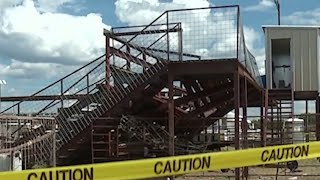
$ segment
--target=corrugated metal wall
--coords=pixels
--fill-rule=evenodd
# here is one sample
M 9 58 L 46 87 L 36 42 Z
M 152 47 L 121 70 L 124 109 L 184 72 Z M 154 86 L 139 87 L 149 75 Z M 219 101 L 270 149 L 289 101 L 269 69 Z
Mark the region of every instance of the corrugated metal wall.
M 269 27 L 265 29 L 266 51 L 266 67 L 267 83 L 267 87 L 270 88 L 272 83 L 271 62 L 271 39 L 275 39 L 290 38 L 291 40 L 291 57 L 293 64 L 291 65 L 294 70 L 294 80 L 293 85 L 295 91 L 319 91 L 319 69 L 320 69 L 318 60 L 320 59 L 318 44 L 318 40 L 319 30 L 316 28 L 303 28 L 291 27 L 275 28 Z

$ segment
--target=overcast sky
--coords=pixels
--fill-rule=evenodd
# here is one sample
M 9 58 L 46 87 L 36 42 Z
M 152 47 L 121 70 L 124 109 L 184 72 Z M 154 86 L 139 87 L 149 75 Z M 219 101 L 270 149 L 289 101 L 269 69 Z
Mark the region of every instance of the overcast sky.
M 168 9 L 215 6 L 239 4 L 244 24 L 247 45 L 258 61 L 260 72 L 264 74 L 264 38 L 261 25 L 277 23 L 276 11 L 273 0 L 214 0 L 210 1 L 204 0 L 0 0 L 0 79 L 5 79 L 7 83 L 2 89 L 2 95 L 28 95 L 51 83 L 59 78 L 102 54 L 104 49 L 104 40 L 102 32 L 103 28 L 109 28 L 113 26 L 120 26 L 145 22 L 149 22 L 155 17 Z M 320 0 L 281 0 L 282 24 L 291 24 L 320 25 Z

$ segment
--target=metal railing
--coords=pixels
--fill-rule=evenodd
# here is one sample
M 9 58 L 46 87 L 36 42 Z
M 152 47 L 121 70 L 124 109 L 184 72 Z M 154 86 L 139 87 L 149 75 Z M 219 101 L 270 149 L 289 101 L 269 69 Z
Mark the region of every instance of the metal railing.
M 32 116 L 37 116 L 50 113 L 55 116 L 58 130 L 56 140 L 57 138 L 56 149 L 60 149 L 83 131 L 90 127 L 91 121 L 109 111 L 120 102 L 126 98 L 129 94 L 139 88 L 146 86 L 152 77 L 165 69 L 167 61 L 160 57 L 151 53 L 147 50 L 132 43 L 128 43 L 112 34 L 105 31 L 105 35 L 112 40 L 113 46 L 109 46 L 112 51 L 108 56 L 104 55 L 43 89 L 29 97 L 17 103 L 3 111 L 2 114 L 11 114 L 16 108 L 19 114 L 29 114 Z M 106 73 L 108 64 L 105 58 L 111 59 L 112 58 L 118 62 L 122 60 L 133 63 L 138 66 L 142 67 L 143 71 L 138 71 L 134 69 L 125 69 L 114 61 L 110 66 L 110 74 Z M 47 96 L 59 94 L 60 99 L 45 101 L 31 101 L 34 96 Z M 40 128 L 39 130 L 33 130 L 27 136 L 35 137 L 34 133 L 39 137 L 45 134 L 45 129 Z M 70 94 L 75 95 L 86 95 L 82 98 L 69 100 Z M 42 160 L 38 161 L 43 161 L 49 156 L 50 150 L 46 149 L 47 155 L 41 156 Z M 149 47 L 161 49 L 162 48 L 159 44 L 153 43 Z M 123 51 L 118 46 L 130 48 L 132 52 Z M 42 147 L 49 147 L 51 142 L 42 142 Z M 22 140 L 23 144 L 27 140 Z M 158 38 L 155 42 L 159 41 Z
M 234 6 L 228 6 L 186 9 L 167 10 L 148 25 L 119 27 L 113 27 L 112 30 L 118 36 L 136 44 L 142 47 L 145 47 L 158 37 L 165 34 L 165 36 L 160 43 L 164 44 L 161 49 L 153 52 L 165 59 L 172 61 L 206 60 L 236 59 L 246 67 L 258 84 L 262 86 L 262 82 L 256 60 L 255 58 L 249 50 L 246 44 L 240 12 L 240 7 L 236 5 Z M 164 30 L 171 31 L 170 33 L 155 33 L 156 31 L 160 31 L 164 32 Z M 179 30 L 172 32 L 175 24 Z

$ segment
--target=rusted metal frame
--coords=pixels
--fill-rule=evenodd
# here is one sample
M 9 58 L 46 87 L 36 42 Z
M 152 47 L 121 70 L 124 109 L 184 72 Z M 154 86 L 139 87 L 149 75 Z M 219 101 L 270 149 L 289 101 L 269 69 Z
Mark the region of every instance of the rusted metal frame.
M 147 24 L 143 25 L 139 25 L 125 26 L 112 27 L 111 30 L 113 33 L 117 33 L 118 32 L 113 30 L 120 29 L 124 29 L 137 28 L 142 27 L 140 28 L 145 28 L 147 26 L 151 27 L 158 26 L 162 26 L 167 24 L 165 23 L 161 23 L 157 24 L 151 24 L 145 25 Z M 175 25 L 178 23 L 168 23 L 171 25 Z M 142 30 L 139 32 L 143 32 Z M 131 32 L 130 30 L 129 32 Z
M 216 98 L 211 100 L 213 101 L 204 106 L 199 107 L 196 109 L 188 113 L 187 116 L 190 117 L 196 116 L 200 113 L 202 113 L 207 110 L 212 108 L 214 105 L 214 107 L 220 104 L 223 104 L 227 99 L 232 98 L 233 94 L 232 92 L 227 91 L 223 91 L 218 95 L 217 93 L 215 96 Z
M 195 91 L 196 94 L 203 92 L 202 91 L 199 86 L 201 86 L 201 84 L 197 82 L 196 81 L 198 80 L 194 80 L 193 82 L 192 80 L 192 86 Z M 196 100 L 200 99 L 203 103 L 204 105 L 208 104 L 208 102 L 206 98 L 207 97 L 201 97 Z M 199 106 L 200 104 L 198 100 L 197 103 L 199 103 Z
M 109 31 L 105 29 L 104 30 L 104 35 L 109 37 L 123 44 L 128 46 L 141 52 L 142 53 L 154 58 L 158 60 L 162 61 L 162 63 L 166 63 L 168 62 L 164 59 L 158 56 L 148 52 L 142 49 L 140 49 L 142 48 L 136 45 L 133 45 L 133 44 L 119 38 L 114 35 Z M 119 49 L 121 49 L 120 47 Z
M 180 58 L 179 56 L 179 60 L 182 61 L 182 56 L 192 57 L 194 58 L 198 58 L 200 61 L 201 57 L 202 56 L 195 55 L 188 53 L 182 53 L 182 49 L 180 54 L 179 50 L 178 52 L 173 51 L 169 51 L 170 55 L 171 54 L 175 54 L 181 56 Z M 159 52 L 167 53 L 168 51 L 159 49 L 151 48 L 150 48 L 140 47 L 145 50 L 149 50 Z
M 132 55 L 126 52 L 124 52 L 118 49 L 116 49 L 112 47 L 109 49 L 111 49 L 111 53 L 114 55 L 119 57 L 130 61 L 131 62 L 133 62 L 140 65 L 144 67 L 148 67 L 152 65 L 153 64 L 151 64 L 146 61 Z
M 238 66 L 235 70 L 234 75 L 234 94 L 233 92 L 234 98 L 234 102 L 235 120 L 234 125 L 235 131 L 234 129 L 235 135 L 235 149 L 238 150 L 240 149 L 240 131 L 239 126 L 240 104 L 240 77 L 238 71 Z M 240 180 L 240 168 L 236 168 L 235 171 L 235 178 L 236 180 Z
M 186 96 L 176 99 L 175 102 L 176 105 L 181 105 L 186 103 L 190 101 L 192 101 L 196 99 L 208 96 L 213 96 L 218 93 L 220 93 L 233 88 L 233 87 L 232 83 L 226 83 L 224 84 L 220 84 L 222 85 L 218 87 L 213 89 L 208 89 L 204 91 L 194 94 L 190 94 Z
M 241 86 L 241 91 L 240 91 L 242 95 L 241 96 L 242 111 L 243 111 L 242 115 L 243 117 L 241 122 L 242 136 L 243 143 L 241 144 L 243 145 L 242 149 L 247 149 L 248 147 L 248 131 L 247 114 L 248 99 L 247 84 L 247 78 L 243 76 Z M 242 179 L 247 179 L 248 177 L 248 167 L 244 167 L 242 173 Z
M 215 102 L 215 107 L 218 107 L 218 109 L 216 112 L 209 116 L 205 119 L 206 121 L 212 119 L 213 116 L 215 118 L 220 117 L 225 115 L 225 114 L 233 109 L 232 107 L 232 103 L 234 103 L 234 99 L 233 96 L 228 96 L 226 99 L 222 100 L 218 101 L 220 102 Z M 192 127 L 194 126 L 192 121 L 189 120 L 191 119 L 195 119 L 195 116 L 191 117 L 189 117 L 190 113 L 189 113 L 181 119 L 182 120 L 188 120 L 182 122 L 190 122 L 185 126 Z M 248 102 L 250 102 L 257 99 L 254 97 L 249 97 L 248 100 Z M 249 89 L 247 92 L 247 94 L 251 94 L 254 90 L 255 89 Z M 214 123 L 215 122 L 208 121 L 210 122 L 206 122 L 206 125 Z M 223 96 L 221 95 L 214 95 L 218 97 Z M 208 109 L 212 108 L 212 106 L 207 108 Z M 204 109 L 202 112 L 205 111 Z M 176 122 L 180 122 L 180 120 L 179 121 Z M 199 131 L 198 129 L 197 131 Z
M 320 139 L 320 117 L 318 113 L 320 113 L 320 99 L 319 95 L 316 99 L 316 114 L 317 112 L 316 119 L 316 140 L 319 141 Z
M 247 69 L 248 68 L 244 67 L 241 63 L 237 64 L 240 66 L 239 71 L 239 72 L 242 76 L 246 76 L 247 77 L 247 81 L 258 89 L 262 90 L 262 87 L 259 85 L 257 83 L 255 79 L 252 75 Z
M 129 36 L 139 34 L 137 35 L 152 34 L 157 34 L 169 32 L 171 33 L 172 32 L 179 32 L 180 30 L 181 29 L 171 28 L 167 30 L 168 29 L 165 29 L 152 30 L 144 31 L 132 31 L 128 32 L 116 33 L 112 33 L 115 34 L 117 36 Z
M 169 33 L 167 31 L 166 33 L 159 37 L 157 40 L 153 41 L 154 42 L 150 44 L 147 48 L 143 47 L 138 47 L 145 51 L 148 50 L 150 50 L 151 45 L 152 46 L 159 41 Z M 141 52 L 134 57 L 138 58 L 138 56 L 140 56 L 142 52 L 139 50 Z M 177 23 L 176 26 L 173 27 L 173 30 L 175 28 L 180 24 L 182 23 Z M 158 64 L 159 61 L 158 58 L 157 60 L 156 58 Z M 146 55 L 144 54 L 143 54 L 144 56 Z M 146 58 L 144 57 L 143 57 L 144 59 Z M 129 47 L 128 45 L 127 48 Z M 120 47 L 119 49 L 121 49 Z
M 28 101 L 36 101 L 53 100 L 60 100 L 61 98 L 61 96 L 57 95 L 44 95 L 42 96 L 33 96 L 32 98 L 25 100 Z M 1 101 L 6 102 L 19 101 L 28 97 L 30 96 L 13 96 L 11 97 L 3 97 L 2 96 Z M 77 95 L 75 94 L 73 95 L 64 95 L 65 98 L 63 99 L 80 99 L 85 97 L 86 96 L 81 94 Z
M 169 138 L 169 145 L 168 143 L 169 149 L 169 155 L 173 156 L 174 154 L 174 128 L 175 124 L 174 117 L 174 107 L 173 90 L 173 83 L 174 79 L 173 75 L 169 72 L 168 77 L 168 87 L 169 91 L 168 108 L 168 120 Z

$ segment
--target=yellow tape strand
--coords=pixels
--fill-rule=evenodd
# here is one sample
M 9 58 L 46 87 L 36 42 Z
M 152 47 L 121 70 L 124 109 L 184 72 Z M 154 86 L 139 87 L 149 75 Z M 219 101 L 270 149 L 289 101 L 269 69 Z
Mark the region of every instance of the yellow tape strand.
M 178 175 L 197 172 L 201 172 L 211 170 L 218 170 L 228 168 L 232 168 L 258 165 L 306 159 L 320 157 L 320 142 L 311 142 L 309 143 L 303 143 L 288 145 L 274 146 L 242 150 L 221 152 L 188 155 L 169 157 L 126 161 L 75 166 L 71 166 L 52 168 L 29 170 L 14 172 L 6 172 L 0 173 L 0 179 L 17 180 L 114 180 L 125 180 L 147 178 L 166 176 Z

